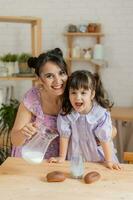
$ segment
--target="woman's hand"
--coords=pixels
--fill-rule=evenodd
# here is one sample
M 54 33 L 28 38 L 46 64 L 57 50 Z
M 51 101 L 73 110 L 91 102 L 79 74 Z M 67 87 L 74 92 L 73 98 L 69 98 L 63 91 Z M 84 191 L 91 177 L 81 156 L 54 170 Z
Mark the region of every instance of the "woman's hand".
M 24 135 L 24 137 L 25 135 L 27 139 L 30 139 L 35 133 L 36 135 L 37 129 L 35 123 L 27 123 L 20 131 L 20 133 Z
M 117 134 L 117 130 L 115 126 L 112 126 L 112 139 L 114 139 L 115 138 Z
M 66 160 L 62 157 L 50 157 L 52 158 L 48 159 L 48 162 L 51 163 L 62 163 Z
M 117 163 L 112 162 L 114 161 L 104 161 L 105 166 L 110 169 L 113 170 L 113 169 L 120 170 L 121 170 L 121 168 L 119 164 Z

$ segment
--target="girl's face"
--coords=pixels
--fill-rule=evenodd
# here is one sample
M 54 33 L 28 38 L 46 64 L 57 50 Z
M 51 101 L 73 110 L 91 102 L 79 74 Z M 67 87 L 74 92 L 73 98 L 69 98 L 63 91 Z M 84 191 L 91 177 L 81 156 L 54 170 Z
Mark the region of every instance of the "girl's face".
M 71 104 L 75 111 L 79 112 L 77 113 L 85 114 L 89 112 L 91 110 L 92 106 L 92 101 L 95 95 L 95 92 L 90 89 L 86 89 L 82 88 L 78 89 L 74 89 L 70 88 L 69 95 L 69 97 Z
M 59 96 L 63 94 L 65 89 L 66 83 L 68 77 L 66 73 L 66 72 L 61 69 L 60 68 L 58 65 L 52 62 L 47 62 L 42 69 L 40 74 L 40 78 L 43 85 L 44 90 L 48 93 L 51 93 L 51 95 Z

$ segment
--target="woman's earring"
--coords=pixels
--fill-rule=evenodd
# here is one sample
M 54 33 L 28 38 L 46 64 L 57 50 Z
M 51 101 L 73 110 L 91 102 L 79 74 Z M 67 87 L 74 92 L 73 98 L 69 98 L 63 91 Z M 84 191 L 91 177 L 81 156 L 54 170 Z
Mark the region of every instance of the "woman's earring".
M 43 90 L 44 88 L 42 83 L 38 82 L 37 81 L 36 86 L 39 90 Z
M 36 83 L 36 87 L 40 90 L 43 90 L 44 88 L 44 87 L 42 82 L 39 78 Z
M 39 90 L 43 90 L 43 88 L 44 90 L 43 85 L 40 84 L 39 86 Z

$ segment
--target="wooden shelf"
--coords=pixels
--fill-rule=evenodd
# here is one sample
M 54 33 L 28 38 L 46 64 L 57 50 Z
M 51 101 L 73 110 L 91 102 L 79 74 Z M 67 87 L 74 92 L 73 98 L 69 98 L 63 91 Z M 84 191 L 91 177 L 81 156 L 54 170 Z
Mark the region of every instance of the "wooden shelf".
M 88 62 L 94 66 L 95 68 L 95 70 L 98 74 L 99 72 L 99 70 L 101 66 L 107 66 L 107 62 L 103 60 L 98 60 L 90 59 L 92 60 L 81 58 L 72 58 L 72 51 L 73 47 L 74 37 L 94 37 L 96 40 L 96 44 L 100 44 L 101 42 L 101 37 L 105 36 L 104 35 L 104 34 L 100 32 L 94 33 L 84 32 L 86 33 L 78 32 L 68 32 L 63 34 L 67 37 L 68 51 L 67 59 L 66 59 L 68 67 L 68 74 L 71 74 L 72 68 L 71 70 L 72 66 L 72 62 L 75 61 L 84 61 Z
M 0 80 L 32 80 L 32 81 L 36 80 L 36 77 L 0 77 Z
M 34 17 L 22 16 L 0 16 L 0 22 L 15 23 L 26 23 L 31 25 L 31 44 L 32 54 L 33 56 L 37 56 L 41 53 L 42 47 L 42 35 L 41 31 L 42 33 L 41 26 L 41 18 Z
M 0 16 L 0 22 L 13 23 L 19 23 L 30 24 L 31 26 L 31 51 L 33 56 L 37 56 L 41 53 L 42 49 L 42 29 L 41 25 L 42 21 L 41 18 L 36 17 L 22 16 Z M 36 79 L 35 77 L 27 77 L 29 76 L 23 77 L 17 77 L 13 76 L 11 77 L 0 77 L 0 80 L 32 80 L 33 84 Z
M 91 63 L 91 60 L 90 59 L 78 58 L 66 58 L 66 60 L 71 61 L 90 61 Z
M 88 36 L 92 37 L 90 36 L 95 37 L 97 36 L 100 37 L 104 36 L 104 34 L 100 32 L 96 33 L 92 33 L 84 32 L 86 33 L 76 32 L 72 32 L 74 33 L 69 32 L 64 34 L 66 36 Z
M 93 65 L 94 66 L 105 67 L 109 66 L 108 65 L 107 61 L 103 60 L 96 60 L 92 59 L 78 58 L 66 58 L 67 63 L 68 62 L 72 61 L 70 62 L 81 62 L 79 61 L 83 62 L 87 62 Z
M 36 23 L 37 20 L 39 20 L 41 19 L 36 17 L 22 16 L 0 16 L 0 22 L 16 23 L 27 23 L 31 24 L 32 23 Z

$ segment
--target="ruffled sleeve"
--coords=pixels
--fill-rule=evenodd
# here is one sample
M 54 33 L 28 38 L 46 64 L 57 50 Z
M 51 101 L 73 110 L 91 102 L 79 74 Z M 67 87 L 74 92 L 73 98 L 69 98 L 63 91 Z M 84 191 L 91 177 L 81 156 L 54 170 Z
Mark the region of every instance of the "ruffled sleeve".
M 69 119 L 65 116 L 63 116 L 59 114 L 57 120 L 57 128 L 59 133 L 61 137 L 65 137 L 69 138 L 71 134 L 71 130 L 70 123 Z
M 37 88 L 34 87 L 29 90 L 27 92 L 24 96 L 23 101 L 24 104 L 26 108 L 36 116 L 37 115 L 38 105 L 38 99 Z
M 98 124 L 94 131 L 96 137 L 101 141 L 106 142 L 111 140 L 112 136 L 112 123 L 110 115 L 110 113 L 106 111 L 102 117 L 98 122 Z

